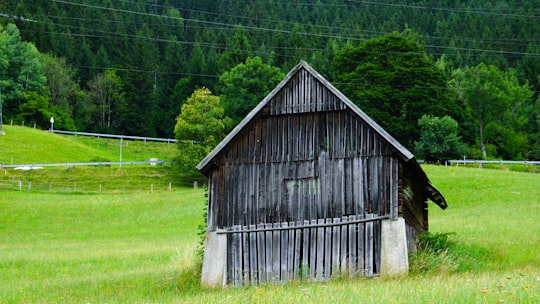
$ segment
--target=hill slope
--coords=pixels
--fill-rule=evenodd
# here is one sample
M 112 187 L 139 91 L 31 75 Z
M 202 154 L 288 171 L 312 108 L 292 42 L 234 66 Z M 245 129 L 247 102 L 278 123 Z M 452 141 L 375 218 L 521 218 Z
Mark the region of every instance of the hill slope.
M 99 160 L 104 161 L 119 161 L 120 155 L 120 149 L 119 140 L 54 134 L 45 131 L 19 126 L 3 126 L 6 135 L 0 136 L 0 163 L 5 164 L 59 163 L 68 162 L 87 162 Z M 139 161 L 154 158 L 168 160 L 172 159 L 176 152 L 176 145 L 172 144 L 123 140 L 122 161 Z

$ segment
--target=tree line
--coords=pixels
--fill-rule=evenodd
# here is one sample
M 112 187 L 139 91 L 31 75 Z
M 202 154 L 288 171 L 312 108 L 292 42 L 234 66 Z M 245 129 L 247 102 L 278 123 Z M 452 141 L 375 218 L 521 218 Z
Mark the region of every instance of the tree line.
M 478 158 L 540 159 L 540 77 L 540 25 L 536 21 L 540 11 L 533 1 L 466 2 L 458 1 L 391 1 L 379 2 L 334 0 L 299 3 L 280 1 L 113 1 L 35 0 L 0 3 L 0 92 L 4 106 L 4 121 L 21 120 L 46 128 L 51 115 L 55 117 L 55 126 L 62 129 L 159 137 L 184 136 L 174 132 L 185 104 L 194 94 L 216 96 L 220 102 L 210 103 L 224 110 L 219 116 L 223 127 L 216 138 L 228 131 L 281 80 L 284 74 L 301 59 L 306 60 L 408 148 L 422 158 L 437 160 L 459 157 Z

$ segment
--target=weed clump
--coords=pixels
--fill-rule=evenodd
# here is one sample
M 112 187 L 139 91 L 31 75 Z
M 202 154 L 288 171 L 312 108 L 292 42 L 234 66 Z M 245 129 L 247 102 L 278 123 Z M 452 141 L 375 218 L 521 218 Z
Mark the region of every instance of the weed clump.
M 429 273 L 427 274 L 453 273 L 457 271 L 459 267 L 458 257 L 451 250 L 456 244 L 448 237 L 455 233 L 437 233 L 433 234 L 428 232 L 419 236 L 418 244 L 416 253 L 410 257 L 410 262 L 409 269 L 411 273 Z

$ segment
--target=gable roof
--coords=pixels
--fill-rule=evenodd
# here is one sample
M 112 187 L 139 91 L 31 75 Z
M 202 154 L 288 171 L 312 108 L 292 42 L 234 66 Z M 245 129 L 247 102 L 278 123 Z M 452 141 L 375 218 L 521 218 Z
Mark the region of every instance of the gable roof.
M 375 130 L 375 132 L 388 142 L 393 148 L 399 152 L 403 159 L 407 161 L 415 156 L 396 140 L 374 121 L 328 81 L 304 61 L 301 61 L 287 74 L 283 81 L 266 96 L 240 123 L 195 167 L 202 172 L 206 171 L 214 158 L 248 125 L 273 98 L 301 69 L 305 70 L 324 85 L 327 89 L 337 96 L 347 107 L 365 121 L 365 123 Z
M 440 206 L 441 208 L 445 209 L 447 205 L 441 193 L 432 185 L 427 177 L 414 158 L 414 155 L 381 127 L 341 92 L 316 71 L 306 62 L 303 60 L 293 68 L 279 84 L 214 148 L 206 157 L 199 162 L 196 169 L 206 174 L 215 160 L 220 154 L 242 131 L 250 122 L 258 117 L 263 108 L 272 100 L 299 71 L 303 69 L 319 81 L 344 104 L 351 111 L 357 115 L 383 139 L 388 142 L 405 162 L 412 162 L 412 167 L 416 172 L 416 176 L 420 178 L 425 186 L 425 195 Z

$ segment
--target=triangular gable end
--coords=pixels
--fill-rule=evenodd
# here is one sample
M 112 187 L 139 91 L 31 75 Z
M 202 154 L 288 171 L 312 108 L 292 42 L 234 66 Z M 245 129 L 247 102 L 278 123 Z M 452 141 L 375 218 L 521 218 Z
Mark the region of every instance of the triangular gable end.
M 381 137 L 395 149 L 406 162 L 414 158 L 413 154 L 396 140 L 359 108 L 321 75 L 304 61 L 302 61 L 292 69 L 286 76 L 283 81 L 266 96 L 239 124 L 196 166 L 197 170 L 206 173 L 210 167 L 213 161 L 228 144 L 254 119 L 258 116 L 263 109 L 271 102 L 300 71 L 304 70 L 311 75 L 317 80 L 321 82 L 323 86 L 338 98 L 338 101 L 342 103 L 353 112 L 357 115 Z

